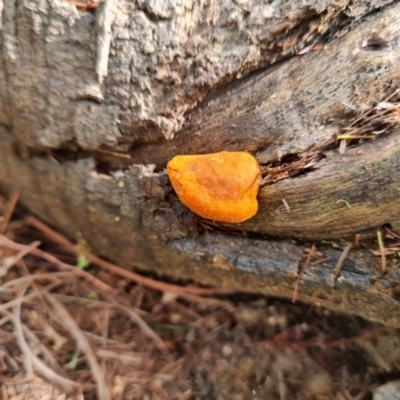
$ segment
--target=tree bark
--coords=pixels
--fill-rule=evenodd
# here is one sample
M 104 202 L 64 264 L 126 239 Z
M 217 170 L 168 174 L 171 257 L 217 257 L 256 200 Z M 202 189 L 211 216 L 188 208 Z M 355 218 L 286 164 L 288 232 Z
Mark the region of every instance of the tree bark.
M 97 252 L 126 266 L 206 284 L 286 298 L 293 296 L 293 285 L 310 243 L 292 240 L 318 241 L 319 256 L 328 260 L 305 269 L 298 299 L 317 302 L 330 308 L 356 314 L 399 327 L 398 274 L 393 268 L 388 275 L 380 272 L 379 261 L 368 249 L 372 246 L 365 241 L 365 250 L 352 250 L 341 267 L 339 277 L 335 268 L 342 251 L 327 245 L 327 241 L 352 240 L 355 234 L 361 234 L 361 240 L 370 238 L 385 224 L 400 233 L 400 153 L 398 95 L 400 56 L 400 5 L 386 1 L 309 1 L 304 5 L 280 2 L 266 3 L 253 1 L 207 3 L 139 0 L 135 3 L 105 0 L 93 14 L 66 1 L 16 1 L 0 3 L 2 9 L 0 76 L 0 187 L 5 193 L 16 187 L 22 188 L 21 202 L 35 213 L 73 238 L 79 232 Z M 265 170 L 264 184 L 259 193 L 260 212 L 251 220 L 212 231 L 204 230 L 196 217 L 179 202 L 170 185 L 164 169 L 167 161 L 176 154 L 210 153 L 222 150 L 244 150 L 252 152 Z M 343 133 L 363 112 L 365 116 L 357 125 L 358 131 L 376 134 L 376 140 L 353 144 L 341 153 L 332 137 Z M 276 170 L 304 159 L 293 175 L 277 181 L 269 179 L 268 168 Z M 375 121 L 370 130 L 367 119 Z

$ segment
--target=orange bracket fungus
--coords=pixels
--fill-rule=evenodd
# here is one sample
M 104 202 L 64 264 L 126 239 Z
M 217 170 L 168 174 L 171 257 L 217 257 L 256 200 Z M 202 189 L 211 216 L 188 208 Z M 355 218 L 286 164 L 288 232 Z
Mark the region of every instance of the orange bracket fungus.
M 174 157 L 167 165 L 167 171 L 173 187 L 182 203 L 194 212 L 204 218 L 222 222 L 237 223 L 242 222 L 254 216 L 258 210 L 257 196 L 260 183 L 260 167 L 257 161 L 250 153 L 244 152 L 224 152 L 202 155 L 186 155 Z

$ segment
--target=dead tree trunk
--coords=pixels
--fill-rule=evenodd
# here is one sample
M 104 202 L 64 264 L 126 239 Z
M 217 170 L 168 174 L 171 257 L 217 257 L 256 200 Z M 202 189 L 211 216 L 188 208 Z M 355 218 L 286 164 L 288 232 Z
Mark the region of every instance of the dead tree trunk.
M 41 218 L 73 237 L 79 232 L 97 252 L 126 266 L 207 284 L 289 298 L 306 248 L 315 240 L 323 262 L 307 266 L 298 297 L 400 327 L 399 270 L 381 273 L 378 259 L 367 248 L 350 251 L 339 274 L 334 270 L 342 250 L 332 248 L 331 242 L 350 241 L 359 233 L 362 244 L 385 225 L 400 233 L 400 138 L 399 134 L 400 4 L 389 0 L 342 0 L 295 2 L 234 1 L 208 2 L 189 0 L 185 2 L 140 0 L 133 2 L 110 0 L 80 8 L 73 1 L 0 0 L 0 187 L 3 193 L 20 186 L 23 203 Z M 264 169 L 264 183 L 259 195 L 260 212 L 247 222 L 211 231 L 203 229 L 197 218 L 179 202 L 170 185 L 164 169 L 167 161 L 176 154 L 212 153 L 222 150 L 245 150 L 253 153 Z M 342 134 L 354 135 L 345 149 Z

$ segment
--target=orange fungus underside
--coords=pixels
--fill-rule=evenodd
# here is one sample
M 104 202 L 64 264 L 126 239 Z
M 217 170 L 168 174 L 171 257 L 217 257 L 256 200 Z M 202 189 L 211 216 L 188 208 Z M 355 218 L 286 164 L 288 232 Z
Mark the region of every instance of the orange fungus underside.
M 187 155 L 174 157 L 167 165 L 167 171 L 173 187 L 182 203 L 194 212 L 204 218 L 222 222 L 237 223 L 242 222 L 254 216 L 258 210 L 257 196 L 260 182 L 260 167 L 257 161 L 249 152 L 230 152 L 224 151 L 218 153 L 202 155 Z

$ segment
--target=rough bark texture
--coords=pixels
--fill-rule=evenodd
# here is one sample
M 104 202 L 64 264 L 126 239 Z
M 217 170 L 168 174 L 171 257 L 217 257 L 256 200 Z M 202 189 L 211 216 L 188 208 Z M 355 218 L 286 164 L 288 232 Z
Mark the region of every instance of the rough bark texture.
M 245 150 L 253 152 L 261 163 L 269 163 L 284 155 L 300 153 L 338 133 L 361 111 L 378 103 L 397 87 L 400 62 L 400 5 L 381 1 L 307 1 L 301 6 L 290 1 L 264 2 L 236 1 L 229 2 L 173 1 L 102 2 L 95 14 L 80 11 L 67 2 L 33 0 L 20 2 L 10 1 L 1 2 L 0 117 L 0 188 L 6 192 L 17 186 L 22 188 L 22 202 L 40 217 L 72 236 L 81 233 L 99 253 L 130 268 L 134 267 L 201 283 L 289 298 L 307 244 L 274 239 L 248 237 L 201 230 L 193 215 L 178 201 L 163 170 L 168 159 L 178 153 L 200 153 L 224 150 Z M 351 239 L 356 232 L 366 237 L 386 222 L 400 232 L 399 169 L 400 147 L 399 131 L 393 127 L 375 140 L 339 154 L 336 148 L 328 151 L 311 172 L 260 189 L 260 213 L 254 218 L 233 229 L 279 237 L 312 240 Z M 379 271 L 379 261 L 368 250 L 351 251 L 337 280 L 333 271 L 341 251 L 321 245 L 320 249 L 330 260 L 308 268 L 301 284 L 299 300 L 316 301 L 328 307 L 400 326 L 397 270 L 386 276 Z M 306 47 L 317 43 L 323 45 L 317 52 Z M 283 198 L 291 209 L 284 208 Z

